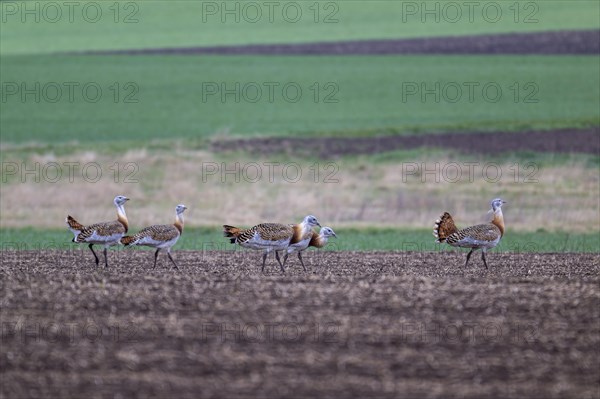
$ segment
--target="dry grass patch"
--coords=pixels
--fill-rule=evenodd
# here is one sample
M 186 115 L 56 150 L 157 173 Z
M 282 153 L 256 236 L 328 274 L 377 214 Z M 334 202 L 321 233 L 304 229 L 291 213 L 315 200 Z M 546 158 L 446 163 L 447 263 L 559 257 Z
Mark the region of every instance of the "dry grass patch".
M 333 164 L 300 159 L 239 158 L 218 156 L 205 151 L 180 148 L 171 153 L 144 150 L 131 150 L 118 158 L 88 151 L 66 156 L 43 155 L 30 157 L 27 161 L 30 169 L 35 162 L 40 165 L 39 183 L 32 175 L 3 176 L 0 227 L 62 227 L 66 214 L 71 214 L 84 224 L 114 218 L 112 197 L 120 193 L 133 199 L 126 209 L 133 227 L 172 221 L 175 204 L 184 203 L 189 207 L 186 222 L 193 226 L 218 225 L 225 223 L 246 226 L 265 221 L 293 222 L 308 214 L 316 214 L 324 224 L 335 226 L 382 226 L 416 228 L 428 227 L 443 210 L 451 211 L 461 226 L 484 221 L 489 199 L 500 196 L 509 201 L 505 213 L 508 229 L 531 231 L 539 229 L 587 232 L 600 230 L 598 195 L 600 184 L 597 170 L 578 162 L 538 168 L 535 173 L 521 165 L 518 174 L 513 163 L 500 163 L 483 171 L 484 161 L 470 173 L 464 168 L 460 180 L 447 166 L 453 163 L 465 164 L 455 159 L 441 159 L 425 155 L 413 162 L 371 162 L 367 159 L 342 159 Z M 41 170 L 51 162 L 64 166 L 68 162 L 79 162 L 71 180 L 65 173 L 58 181 L 49 181 Z M 101 169 L 102 176 L 93 182 L 94 170 Z M 83 167 L 91 163 L 99 166 L 89 169 L 84 174 Z M 494 170 L 501 170 L 502 176 L 496 181 Z

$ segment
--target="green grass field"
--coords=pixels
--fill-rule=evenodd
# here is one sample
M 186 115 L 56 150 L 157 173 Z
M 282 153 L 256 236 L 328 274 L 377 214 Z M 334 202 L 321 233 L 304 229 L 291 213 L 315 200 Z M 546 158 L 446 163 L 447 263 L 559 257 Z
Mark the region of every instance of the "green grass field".
M 490 33 L 544 31 L 566 29 L 591 29 L 600 27 L 600 4 L 592 0 L 556 1 L 498 1 L 492 9 L 484 3 L 470 9 L 461 2 L 443 1 L 436 2 L 374 1 L 298 1 L 291 9 L 287 2 L 275 2 L 279 5 L 270 11 L 264 2 L 230 2 L 227 9 L 234 10 L 233 14 L 223 15 L 224 2 L 198 1 L 157 1 L 107 1 L 95 2 L 83 1 L 71 10 L 60 1 L 59 7 L 45 6 L 44 2 L 2 2 L 2 39 L 1 54 L 36 54 L 68 51 L 195 46 L 267 43 L 283 43 L 460 35 Z M 435 9 L 437 3 L 437 15 L 425 15 L 426 9 Z M 23 15 L 26 6 L 33 10 L 33 14 Z M 247 3 L 259 4 L 258 9 Z
M 384 251 L 428 251 L 455 250 L 451 246 L 436 244 L 430 230 L 382 229 L 371 228 L 365 229 L 346 228 L 336 229 L 338 239 L 332 238 L 325 250 Z M 522 253 L 565 252 L 600 252 L 600 237 L 596 234 L 576 234 L 565 232 L 547 232 L 542 230 L 534 233 L 529 233 L 508 231 L 502 241 L 494 251 Z M 86 251 L 87 247 L 71 243 L 72 235 L 67 229 L 47 229 L 43 230 L 28 228 L 24 229 L 0 229 L 2 250 L 70 249 L 76 247 Z M 174 250 L 239 250 L 238 246 L 231 245 L 222 235 L 221 229 L 213 227 L 187 228 Z
M 44 142 L 98 142 L 133 140 L 143 143 L 153 138 L 208 138 L 216 134 L 249 135 L 284 135 L 288 134 L 358 136 L 440 131 L 473 130 L 478 131 L 540 129 L 597 125 L 600 105 L 599 57 L 514 56 L 306 57 L 253 57 L 109 56 L 9 56 L 2 59 L 3 105 L 0 114 L 3 143 Z M 39 82 L 39 97 L 24 93 L 22 83 L 31 89 Z M 76 83 L 71 97 L 66 81 Z M 95 87 L 84 90 L 85 84 L 93 84 L 101 89 L 101 96 Z M 223 94 L 227 88 L 239 94 Z M 438 94 L 424 94 L 432 89 Z
M 140 166 L 140 185 L 126 187 L 103 179 L 99 184 L 21 184 L 18 177 L 2 177 L 1 241 L 6 250 L 14 243 L 69 245 L 69 234 L 63 230 L 43 230 L 61 225 L 65 209 L 94 209 L 99 218 L 107 205 L 104 193 L 130 189 L 143 206 L 134 220 L 156 220 L 173 202 L 185 200 L 197 212 L 178 249 L 229 249 L 217 229 L 196 227 L 219 224 L 221 214 L 251 223 L 262 214 L 286 220 L 310 207 L 310 212 L 340 223 L 340 241 L 329 249 L 358 250 L 438 250 L 428 230 L 414 230 L 429 222 L 431 212 L 441 206 L 439 198 L 451 198 L 450 205 L 459 209 L 470 200 L 481 204 L 482 211 L 491 195 L 509 195 L 518 205 L 511 209 L 514 224 L 498 249 L 502 251 L 554 252 L 598 252 L 598 209 L 594 201 L 600 157 L 592 155 L 518 152 L 487 157 L 428 148 L 340 158 L 339 163 L 345 184 L 337 187 L 268 185 L 199 185 L 198 162 L 252 162 L 256 157 L 244 153 L 214 154 L 207 144 L 214 139 L 261 136 L 360 137 L 425 133 L 519 131 L 600 126 L 600 57 L 596 56 L 181 56 L 106 56 L 54 54 L 71 51 L 401 38 L 600 28 L 600 3 L 596 1 L 498 1 L 503 16 L 492 23 L 478 9 L 470 22 L 465 9 L 459 21 L 449 22 L 453 6 L 462 2 L 349 1 L 299 1 L 303 17 L 292 24 L 280 15 L 254 22 L 229 19 L 222 23 L 220 12 L 205 7 L 222 7 L 224 2 L 155 1 L 135 2 L 79 2 L 71 23 L 63 2 L 0 2 L 0 105 L 0 156 L 3 162 L 97 161 L 108 166 L 118 162 L 134 162 Z M 396 169 L 403 162 L 449 162 L 454 160 L 496 162 L 509 170 L 511 162 L 534 163 L 542 170 L 540 184 L 526 186 L 506 181 L 493 186 L 481 183 L 454 185 L 402 184 Z M 275 201 L 283 213 L 273 214 L 258 206 L 237 215 L 224 200 L 234 193 L 260 204 Z M 81 11 L 99 3 L 102 15 L 97 22 L 84 21 Z M 287 154 L 274 154 L 268 161 L 297 161 L 308 166 L 319 158 L 294 159 Z M 442 7 L 442 20 L 425 19 L 422 7 Z M 22 9 L 13 7 L 40 7 L 41 21 L 21 15 Z M 413 230 L 351 229 L 350 226 L 403 226 Z M 551 226 L 547 225 L 544 205 L 557 208 Z M 52 22 L 53 4 L 63 7 L 62 18 Z M 361 220 L 365 203 L 377 210 Z M 397 213 L 393 222 L 383 218 L 390 209 Z M 262 2 L 231 2 L 245 8 Z M 74 207 L 72 197 L 76 196 L 81 203 Z M 408 213 L 423 217 L 415 222 Z

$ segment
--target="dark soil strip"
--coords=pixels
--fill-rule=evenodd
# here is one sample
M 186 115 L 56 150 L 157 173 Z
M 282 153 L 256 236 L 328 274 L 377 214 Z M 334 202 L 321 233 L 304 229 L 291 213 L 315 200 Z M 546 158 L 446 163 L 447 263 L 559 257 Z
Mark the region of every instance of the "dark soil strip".
M 429 134 L 409 136 L 387 136 L 367 138 L 343 138 L 333 137 L 297 138 L 289 137 L 259 138 L 217 141 L 211 145 L 216 152 L 237 151 L 246 151 L 256 154 L 270 154 L 317 155 L 330 158 L 348 155 L 375 154 L 398 150 L 407 150 L 424 147 L 447 149 L 451 149 L 466 153 L 485 154 L 495 154 L 507 152 L 520 152 L 527 151 L 557 153 L 577 153 L 600 154 L 600 127 L 579 130 L 569 129 L 546 131 L 479 133 L 463 133 Z
M 368 40 L 293 44 L 267 44 L 224 46 L 138 49 L 82 52 L 77 54 L 118 55 L 203 55 L 207 54 L 218 55 L 380 55 L 403 54 L 593 54 L 600 55 L 600 30 L 578 30 L 576 31 L 562 31 L 531 33 L 490 34 L 482 35 L 441 37 L 388 40 Z

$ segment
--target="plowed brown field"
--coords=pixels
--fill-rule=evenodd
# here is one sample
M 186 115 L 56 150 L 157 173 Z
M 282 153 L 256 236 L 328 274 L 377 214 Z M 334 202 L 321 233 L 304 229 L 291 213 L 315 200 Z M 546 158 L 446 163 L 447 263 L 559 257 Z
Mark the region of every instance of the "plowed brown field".
M 162 254 L 158 268 L 152 271 L 152 251 L 111 251 L 109 269 L 96 268 L 88 250 L 2 253 L 1 273 L 2 343 L 0 357 L 2 373 L 2 397 L 124 397 L 147 396 L 170 397 L 401 397 L 486 398 L 490 397 L 597 398 L 600 379 L 600 256 L 596 254 L 489 254 L 490 271 L 486 271 L 478 256 L 464 269 L 464 253 L 396 253 L 310 252 L 305 257 L 309 272 L 303 272 L 296 258 L 290 260 L 286 275 L 278 273 L 271 258 L 265 274 L 260 273 L 260 255 L 252 252 L 175 252 L 181 270 L 171 270 Z

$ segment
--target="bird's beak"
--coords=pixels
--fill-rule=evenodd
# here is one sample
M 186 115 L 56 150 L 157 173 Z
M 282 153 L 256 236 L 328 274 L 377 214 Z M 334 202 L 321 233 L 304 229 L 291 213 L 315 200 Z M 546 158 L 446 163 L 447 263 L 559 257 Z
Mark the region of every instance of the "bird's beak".
M 318 222 L 315 224 L 320 227 L 321 227 L 320 223 Z
M 502 203 L 505 204 L 508 202 L 503 200 Z
M 335 232 L 334 231 L 333 235 L 336 239 L 337 237 L 337 236 Z
M 125 197 L 125 201 L 131 200 L 130 199 L 130 198 Z

